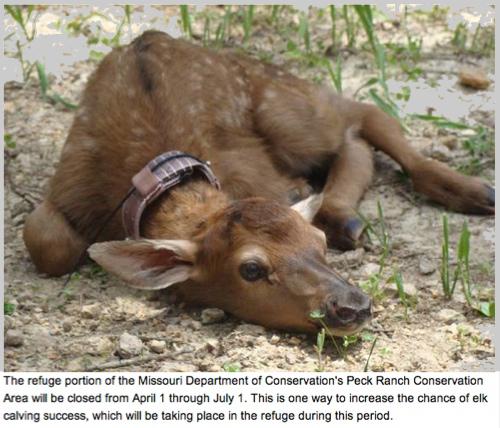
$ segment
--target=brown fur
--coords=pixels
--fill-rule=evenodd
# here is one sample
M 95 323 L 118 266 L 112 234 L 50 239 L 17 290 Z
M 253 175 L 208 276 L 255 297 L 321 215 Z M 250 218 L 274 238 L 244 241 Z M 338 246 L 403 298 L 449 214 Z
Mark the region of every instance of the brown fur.
M 282 210 L 281 205 L 306 196 L 314 189 L 324 188 L 324 201 L 314 223 L 326 232 L 329 244 L 342 248 L 354 248 L 361 232 L 361 226 L 353 221 L 357 204 L 372 177 L 373 163 L 370 145 L 386 153 L 399 162 L 412 179 L 415 189 L 447 207 L 469 213 L 490 214 L 494 213 L 494 193 L 478 179 L 460 175 L 439 162 L 426 159 L 412 149 L 404 137 L 397 121 L 374 107 L 345 99 L 272 66 L 229 52 L 214 52 L 168 36 L 164 33 L 148 31 L 129 45 L 115 49 L 102 62 L 89 81 L 43 205 L 28 217 L 24 232 L 25 242 L 38 270 L 57 276 L 71 270 L 85 247 L 93 242 L 96 230 L 129 189 L 132 176 L 157 155 L 170 150 L 181 150 L 210 162 L 221 183 L 224 193 L 217 191 L 204 182 L 195 180 L 177 187 L 147 210 L 142 225 L 143 236 L 154 239 L 190 239 L 202 250 L 195 261 L 197 279 L 190 288 L 182 287 L 190 300 L 223 307 L 247 319 L 281 327 L 292 326 L 306 330 L 305 307 L 314 308 L 331 292 L 321 284 L 316 298 L 301 302 L 280 288 L 271 293 L 272 287 L 243 288 L 234 271 L 226 271 L 241 242 L 255 242 L 265 248 L 274 266 L 281 264 L 274 277 L 283 282 L 292 282 L 289 276 L 303 268 L 294 267 L 287 276 L 286 264 L 291 260 L 308 259 L 308 270 L 324 278 L 322 245 L 311 238 L 313 229 L 292 212 Z M 119 215 L 115 216 L 98 240 L 119 240 L 125 238 Z M 256 314 L 275 310 L 279 306 L 284 313 L 264 321 Z M 207 294 L 206 284 L 211 281 L 215 284 Z M 351 129 L 357 130 L 358 136 L 349 135 Z M 47 248 L 56 250 L 47 255 Z

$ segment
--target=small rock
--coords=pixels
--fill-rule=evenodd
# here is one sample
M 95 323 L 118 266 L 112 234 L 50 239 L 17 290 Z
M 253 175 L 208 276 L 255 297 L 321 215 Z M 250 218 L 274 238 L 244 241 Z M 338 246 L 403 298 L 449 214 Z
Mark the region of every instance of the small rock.
M 418 268 L 421 275 L 429 275 L 436 271 L 436 265 L 430 260 L 426 257 L 424 256 L 419 259 L 419 264 Z
M 295 346 L 296 346 L 300 345 L 302 341 L 301 340 L 300 338 L 296 336 L 292 336 L 288 341 L 289 344 Z
M 98 318 L 98 317 L 101 312 L 101 305 L 98 303 L 93 303 L 95 304 L 86 305 L 81 308 L 81 314 L 83 318 L 87 319 L 91 319 Z
M 452 156 L 450 149 L 446 146 L 445 145 L 433 144 L 433 145 L 428 148 L 429 149 L 424 150 L 424 155 L 431 157 L 434 159 L 445 162 L 451 160 Z
M 196 320 L 192 320 L 191 324 L 191 328 L 196 331 L 201 329 L 202 325 L 202 323 Z
M 446 308 L 445 308 L 441 310 L 435 315 L 438 320 L 447 324 L 451 324 L 458 321 L 462 321 L 465 319 L 464 315 L 452 309 Z
M 141 340 L 136 336 L 130 334 L 125 331 L 120 337 L 118 350 L 118 354 L 123 358 L 128 358 L 139 355 L 143 351 L 144 346 Z
M 215 364 L 213 360 L 211 359 L 205 359 L 198 364 L 198 369 L 199 371 L 210 372 L 217 372 L 221 370 L 221 368 L 219 365 Z
M 12 329 L 14 326 L 14 322 L 12 317 L 8 315 L 4 315 L 4 331 L 6 331 Z
M 200 329 L 202 324 L 198 321 L 191 319 L 184 319 L 186 320 L 181 320 L 179 324 L 182 327 L 189 329 L 195 330 L 199 330 Z
M 166 362 L 162 364 L 158 370 L 158 371 L 169 372 L 194 372 L 198 371 L 196 366 L 193 365 L 180 362 L 173 361 L 171 362 Z
M 73 324 L 71 321 L 65 320 L 62 325 L 63 331 L 66 332 L 70 332 L 72 330 Z
M 252 324 L 242 323 L 234 332 L 242 335 L 257 336 L 264 335 L 265 333 L 265 328 L 261 326 Z
M 370 276 L 378 273 L 380 269 L 380 265 L 379 265 L 375 263 L 368 263 L 364 265 L 363 270 L 363 274 L 367 276 Z
M 353 267 L 361 264 L 365 255 L 365 251 L 362 247 L 356 249 L 352 251 L 347 251 L 341 254 L 337 254 L 332 251 L 328 251 L 326 258 L 328 264 L 346 264 Z
M 114 346 L 113 342 L 107 337 L 94 336 L 88 339 L 87 343 L 86 352 L 91 355 L 97 356 L 102 355 L 111 354 Z
M 487 75 L 485 71 L 480 68 L 467 67 L 460 70 L 458 75 L 459 83 L 463 86 L 470 87 L 470 88 L 483 90 L 488 88 L 491 82 Z
M 458 146 L 458 139 L 457 137 L 453 135 L 448 135 L 450 136 L 446 136 L 441 139 L 441 143 L 449 149 L 451 150 L 455 150 Z
M 155 353 L 161 354 L 162 353 L 166 350 L 166 345 L 165 341 L 159 340 L 151 340 L 148 345 L 150 350 Z
M 226 315 L 224 311 L 220 309 L 216 308 L 206 308 L 208 309 L 204 309 L 201 313 L 201 323 L 207 325 L 205 324 L 210 324 L 219 323 L 221 322 L 225 319 Z
M 5 337 L 4 341 L 6 346 L 10 346 L 17 347 L 23 345 L 24 339 L 22 333 L 18 330 L 9 329 L 5 334 Z
M 289 354 L 288 353 L 285 357 L 285 360 L 288 364 L 293 365 L 295 364 L 296 360 L 294 356 Z
M 206 339 L 205 342 L 205 350 L 210 353 L 217 353 L 217 351 L 219 348 L 219 341 L 216 339 Z
M 269 341 L 271 344 L 275 345 L 279 343 L 280 339 L 281 338 L 277 335 L 272 335 Z

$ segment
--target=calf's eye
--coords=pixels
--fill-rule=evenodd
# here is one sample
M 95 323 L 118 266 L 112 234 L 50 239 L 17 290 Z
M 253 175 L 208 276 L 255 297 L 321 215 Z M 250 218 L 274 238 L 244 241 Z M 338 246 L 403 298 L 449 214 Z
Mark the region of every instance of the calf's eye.
M 244 263 L 240 265 L 239 272 L 243 279 L 250 282 L 254 282 L 267 276 L 267 270 L 261 263 L 254 261 L 250 261 Z

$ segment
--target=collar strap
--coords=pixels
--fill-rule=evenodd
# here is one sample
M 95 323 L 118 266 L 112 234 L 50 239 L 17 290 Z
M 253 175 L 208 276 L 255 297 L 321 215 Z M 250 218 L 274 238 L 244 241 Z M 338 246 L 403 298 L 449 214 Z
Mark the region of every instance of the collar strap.
M 178 151 L 172 151 L 160 155 L 147 164 L 144 168 L 132 178 L 132 184 L 131 195 L 125 202 L 122 209 L 122 218 L 123 224 L 127 237 L 134 239 L 140 238 L 140 225 L 141 217 L 146 207 L 166 191 L 180 183 L 195 172 L 200 172 L 212 186 L 220 190 L 220 183 L 206 162 L 204 162 L 191 155 Z

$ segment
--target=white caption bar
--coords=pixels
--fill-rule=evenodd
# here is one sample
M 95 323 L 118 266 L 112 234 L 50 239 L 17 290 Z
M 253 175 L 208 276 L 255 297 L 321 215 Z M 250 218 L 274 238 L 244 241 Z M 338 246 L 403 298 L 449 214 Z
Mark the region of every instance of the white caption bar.
M 58 374 L 50 373 L 3 373 L 2 378 L 2 426 L 38 426 L 42 427 L 77 426 L 107 427 L 124 426 L 184 426 L 197 425 L 205 427 L 219 426 L 257 426 L 261 427 L 318 425 L 359 426 L 368 423 L 378 426 L 411 427 L 436 426 L 471 427 L 486 422 L 489 427 L 499 426 L 499 373 L 353 373 L 349 374 L 323 373 L 267 373 L 238 373 L 206 374 L 152 373 L 148 374 L 118 373 L 99 374 L 91 373 Z

